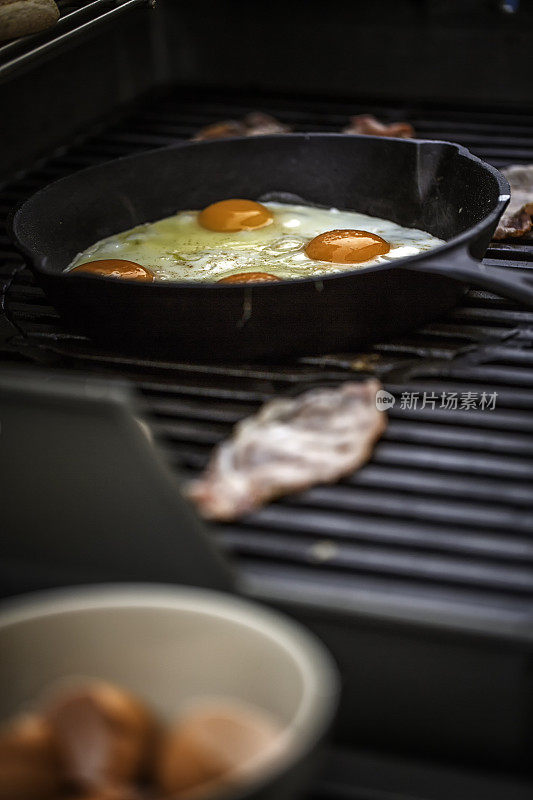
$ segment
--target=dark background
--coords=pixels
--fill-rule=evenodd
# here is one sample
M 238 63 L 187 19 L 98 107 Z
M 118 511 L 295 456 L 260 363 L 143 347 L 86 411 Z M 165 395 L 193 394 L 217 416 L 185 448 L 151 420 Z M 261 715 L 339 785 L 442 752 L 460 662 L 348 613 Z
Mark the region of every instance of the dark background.
M 402 103 L 461 103 L 468 107 L 490 105 L 492 109 L 531 106 L 533 63 L 533 4 L 522 1 L 517 14 L 506 14 L 497 0 L 380 0 L 376 2 L 252 2 L 179 2 L 175 0 L 159 0 L 153 10 L 147 4 L 131 11 L 26 72 L 0 83 L 1 134 L 0 180 L 11 176 L 22 165 L 79 134 L 156 86 L 211 86 L 294 94 L 330 97 L 395 100 Z

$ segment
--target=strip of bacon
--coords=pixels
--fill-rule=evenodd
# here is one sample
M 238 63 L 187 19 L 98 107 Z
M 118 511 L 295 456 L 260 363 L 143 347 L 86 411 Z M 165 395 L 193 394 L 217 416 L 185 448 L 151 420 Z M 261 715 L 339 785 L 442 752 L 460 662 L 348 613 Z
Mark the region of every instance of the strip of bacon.
M 342 133 L 353 134 L 394 137 L 397 138 L 413 138 L 415 135 L 415 131 L 412 125 L 407 122 L 396 122 L 387 124 L 382 122 L 372 115 L 359 115 L 350 117 L 350 124 L 343 129 Z
M 255 136 L 289 132 L 290 128 L 282 123 L 272 116 L 262 112 L 251 112 L 245 116 L 242 120 L 227 120 L 214 123 L 203 128 L 198 131 L 193 138 L 194 141 L 199 141 L 230 138 L 246 136 Z
M 305 489 L 319 483 L 332 483 L 362 466 L 370 457 L 375 443 L 386 429 L 386 414 L 376 408 L 376 393 L 381 387 L 377 380 L 372 379 L 364 382 L 347 382 L 338 387 L 311 390 L 295 398 L 269 401 L 254 415 L 236 424 L 232 437 L 216 448 L 203 475 L 187 485 L 186 493 L 195 503 L 199 511 L 205 518 L 225 521 L 237 519 L 277 497 Z
M 501 219 L 493 237 L 496 240 L 524 237 L 530 239 L 533 231 L 533 165 L 522 165 L 518 164 L 504 168 L 502 172 L 508 180 L 511 188 L 511 198 L 505 213 Z

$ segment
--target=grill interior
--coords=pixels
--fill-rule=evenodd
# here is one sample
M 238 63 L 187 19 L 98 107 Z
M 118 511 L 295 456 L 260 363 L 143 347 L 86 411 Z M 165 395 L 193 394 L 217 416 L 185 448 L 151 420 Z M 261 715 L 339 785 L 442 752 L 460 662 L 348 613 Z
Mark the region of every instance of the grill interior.
M 533 349 L 533 313 L 485 292 L 469 291 L 462 306 L 445 318 L 396 341 L 377 343 L 369 352 L 301 359 L 291 364 L 219 366 L 139 360 L 107 352 L 65 330 L 4 236 L 0 253 L 4 289 L 4 361 L 24 361 L 130 378 L 138 388 L 146 418 L 171 464 L 188 477 L 205 465 L 212 446 L 228 435 L 233 424 L 272 397 L 374 373 L 397 398 L 386 433 L 376 449 L 371 463 L 339 485 L 315 488 L 266 507 L 242 523 L 216 526 L 214 535 L 250 578 L 262 582 L 317 587 L 346 597 L 375 592 L 420 608 L 421 603 L 444 606 L 454 615 L 477 613 L 506 623 L 522 621 L 533 600 L 533 498 L 531 488 L 533 473 Z M 88 165 L 188 138 L 202 125 L 262 108 L 299 130 L 330 131 L 342 128 L 350 114 L 368 110 L 386 120 L 408 118 L 422 137 L 456 140 L 498 167 L 533 159 L 533 116 L 435 107 L 400 107 L 267 98 L 244 100 L 233 95 L 183 92 L 152 98 L 40 163 L 0 191 L 0 211 L 5 214 L 16 203 L 47 182 Z M 533 244 L 492 244 L 484 263 L 515 269 L 533 269 Z M 441 393 L 498 392 L 495 411 L 438 409 Z M 428 393 L 439 397 L 436 408 L 402 408 L 402 392 Z
M 493 295 L 473 289 L 450 315 L 397 340 L 377 343 L 365 352 L 303 358 L 289 363 L 227 365 L 143 360 L 103 349 L 65 329 L 3 232 L 0 236 L 0 279 L 3 290 L 0 323 L 0 359 L 3 364 L 38 365 L 50 369 L 129 379 L 136 390 L 142 412 L 170 466 L 181 476 L 191 477 L 205 465 L 214 444 L 226 437 L 238 420 L 256 411 L 263 401 L 315 387 L 376 375 L 396 398 L 387 430 L 368 465 L 338 485 L 313 489 L 272 504 L 239 523 L 211 526 L 212 535 L 239 569 L 250 594 L 295 612 L 325 639 L 345 672 L 346 694 L 341 712 L 340 739 L 354 744 L 353 717 L 357 714 L 363 744 L 504 764 L 526 763 L 532 725 L 530 670 L 520 658 L 530 659 L 530 633 L 533 603 L 533 312 Z M 339 131 L 353 114 L 371 112 L 386 121 L 409 119 L 420 137 L 457 141 L 497 167 L 533 161 L 533 114 L 442 106 L 343 102 L 299 97 L 246 97 L 232 92 L 181 89 L 151 95 L 38 163 L 0 189 L 0 216 L 44 184 L 81 168 L 190 137 L 203 125 L 263 109 L 300 131 Z M 402 407 L 403 392 L 435 393 L 438 405 L 441 393 L 498 393 L 495 411 Z M 345 781 L 338 769 L 323 796 L 374 798 L 405 797 L 397 771 L 391 767 L 389 783 L 358 791 L 353 784 L 367 786 L 367 764 Z M 493 243 L 484 264 L 518 270 L 533 269 L 533 243 Z M 410 797 L 447 797 L 441 778 L 432 775 L 407 791 Z M 499 788 L 494 783 L 494 797 L 522 797 L 521 789 Z M 406 623 L 432 633 L 425 639 L 404 631 Z M 472 786 L 471 797 L 492 797 L 487 787 Z M 435 722 L 428 737 L 427 708 Z M 383 776 L 389 767 L 369 770 Z M 475 632 L 466 645 L 460 636 Z M 439 630 L 443 641 L 431 638 Z

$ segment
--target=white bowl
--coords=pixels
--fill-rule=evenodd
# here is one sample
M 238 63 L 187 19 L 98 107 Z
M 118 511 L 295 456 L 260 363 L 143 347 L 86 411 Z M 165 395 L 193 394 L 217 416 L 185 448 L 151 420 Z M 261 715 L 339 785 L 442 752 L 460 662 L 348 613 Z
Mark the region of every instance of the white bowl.
M 302 627 L 279 614 L 233 596 L 205 590 L 144 585 L 120 585 L 70 589 L 35 594 L 2 604 L 0 615 L 0 720 L 35 706 L 42 694 L 59 682 L 79 678 L 99 678 L 114 682 L 144 698 L 163 720 L 175 720 L 183 706 L 194 697 L 222 696 L 253 704 L 275 716 L 283 726 L 283 746 L 266 768 L 257 772 L 238 793 L 238 797 L 271 798 L 291 797 L 303 788 L 315 758 L 311 758 L 329 726 L 336 707 L 338 691 L 337 671 L 323 646 Z

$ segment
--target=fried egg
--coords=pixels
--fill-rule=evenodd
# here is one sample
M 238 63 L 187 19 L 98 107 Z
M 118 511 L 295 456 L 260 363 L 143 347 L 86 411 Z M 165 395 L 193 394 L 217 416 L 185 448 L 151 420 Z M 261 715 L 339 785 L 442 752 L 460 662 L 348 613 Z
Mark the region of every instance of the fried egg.
M 260 203 L 248 200 L 233 199 L 214 203 L 201 211 L 187 210 L 158 221 L 141 225 L 99 241 L 78 255 L 68 268 L 77 272 L 89 272 L 139 280 L 220 282 L 259 281 L 316 277 L 329 273 L 346 271 L 407 257 L 441 245 L 443 241 L 422 230 L 403 227 L 391 221 L 351 211 L 275 202 Z

